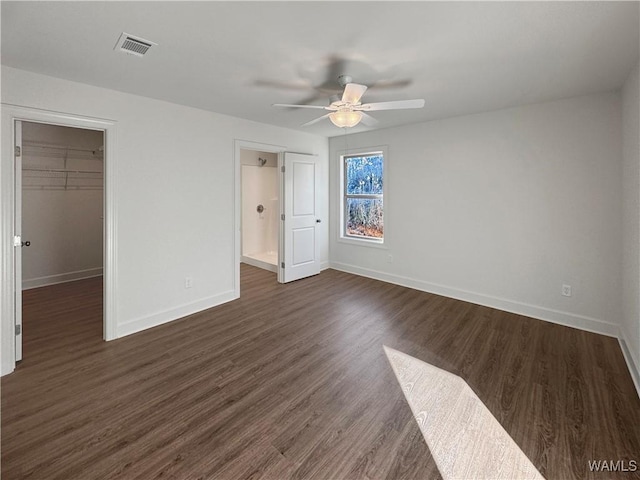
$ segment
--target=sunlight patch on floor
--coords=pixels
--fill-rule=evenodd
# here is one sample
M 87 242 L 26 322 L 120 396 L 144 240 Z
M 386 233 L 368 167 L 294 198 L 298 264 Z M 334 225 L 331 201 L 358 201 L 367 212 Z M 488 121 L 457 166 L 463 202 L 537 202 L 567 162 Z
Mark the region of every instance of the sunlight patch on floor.
M 444 479 L 491 479 L 495 480 L 532 479 L 544 479 L 527 457 L 464 380 L 460 377 L 403 353 L 385 346 L 384 350 L 439 470 Z

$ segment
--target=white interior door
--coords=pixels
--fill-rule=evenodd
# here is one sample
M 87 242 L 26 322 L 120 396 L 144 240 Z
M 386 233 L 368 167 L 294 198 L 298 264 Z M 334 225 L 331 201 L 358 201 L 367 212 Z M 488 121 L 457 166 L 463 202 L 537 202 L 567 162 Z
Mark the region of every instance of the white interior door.
M 284 168 L 283 181 L 284 179 L 283 206 L 284 216 L 283 223 L 279 274 L 278 281 L 285 283 L 318 274 L 320 270 L 319 247 L 317 230 L 321 220 L 318 215 L 319 197 L 319 169 L 317 156 L 292 153 L 285 153 L 283 162 Z
M 15 296 L 14 300 L 15 310 L 15 362 L 22 360 L 22 247 L 24 244 L 22 237 L 22 133 L 22 122 L 16 119 L 14 128 L 15 130 L 15 139 L 14 164 L 15 174 L 14 203 L 15 207 L 14 218 L 14 248 Z

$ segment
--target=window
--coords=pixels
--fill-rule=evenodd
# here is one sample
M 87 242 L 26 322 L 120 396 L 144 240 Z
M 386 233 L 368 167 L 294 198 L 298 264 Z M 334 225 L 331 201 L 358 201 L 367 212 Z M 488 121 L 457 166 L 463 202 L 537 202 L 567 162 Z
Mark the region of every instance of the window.
M 380 244 L 384 242 L 383 199 L 384 153 L 380 151 L 342 156 L 343 187 L 342 212 L 342 238 L 357 239 Z

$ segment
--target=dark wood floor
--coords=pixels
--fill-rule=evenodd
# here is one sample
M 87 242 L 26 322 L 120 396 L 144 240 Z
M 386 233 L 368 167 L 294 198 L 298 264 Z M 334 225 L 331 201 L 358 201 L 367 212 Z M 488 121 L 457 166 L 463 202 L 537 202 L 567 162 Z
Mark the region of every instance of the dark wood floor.
M 383 343 L 462 376 L 547 479 L 638 478 L 638 474 L 589 473 L 588 460 L 640 460 L 640 402 L 615 339 L 593 334 L 331 270 L 288 285 L 277 284 L 273 273 L 242 265 L 242 299 L 142 333 L 107 343 L 101 340 L 101 282 L 96 279 L 27 291 L 24 296 L 24 359 L 13 374 L 2 378 L 2 479 L 269 479 L 429 479 L 440 477 L 383 352 Z

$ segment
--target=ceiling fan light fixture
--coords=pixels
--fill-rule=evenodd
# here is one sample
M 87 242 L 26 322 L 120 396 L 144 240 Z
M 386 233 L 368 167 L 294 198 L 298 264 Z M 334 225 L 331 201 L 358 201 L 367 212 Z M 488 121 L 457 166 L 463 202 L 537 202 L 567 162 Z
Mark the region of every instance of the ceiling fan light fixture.
M 354 127 L 361 121 L 362 117 L 362 113 L 359 111 L 341 110 L 329 114 L 329 118 L 334 125 L 341 128 L 350 127 Z
M 371 103 L 361 103 L 361 99 L 363 95 L 367 90 L 367 86 L 359 84 L 351 83 L 351 77 L 341 76 L 339 79 L 340 84 L 345 87 L 342 97 L 335 95 L 330 98 L 330 105 L 326 106 L 316 105 L 272 104 L 277 107 L 309 108 L 327 110 L 330 112 L 303 124 L 303 127 L 312 125 L 327 118 L 335 125 L 340 128 L 347 128 L 357 126 L 361 121 L 368 126 L 373 126 L 378 123 L 375 118 L 369 116 L 367 112 L 382 110 L 392 110 L 422 108 L 425 102 L 424 99 L 403 100 Z

